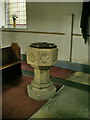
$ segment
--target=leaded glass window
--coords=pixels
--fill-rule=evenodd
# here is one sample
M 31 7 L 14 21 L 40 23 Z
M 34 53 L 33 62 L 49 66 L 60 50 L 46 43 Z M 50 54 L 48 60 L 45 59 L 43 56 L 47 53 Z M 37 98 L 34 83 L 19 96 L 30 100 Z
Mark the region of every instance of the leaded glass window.
M 16 28 L 26 28 L 26 0 L 6 0 L 5 3 L 5 9 L 6 13 L 5 17 L 6 21 L 6 25 L 8 28 L 12 28 L 13 26 L 13 21 L 14 23 L 13 19 L 15 16 Z

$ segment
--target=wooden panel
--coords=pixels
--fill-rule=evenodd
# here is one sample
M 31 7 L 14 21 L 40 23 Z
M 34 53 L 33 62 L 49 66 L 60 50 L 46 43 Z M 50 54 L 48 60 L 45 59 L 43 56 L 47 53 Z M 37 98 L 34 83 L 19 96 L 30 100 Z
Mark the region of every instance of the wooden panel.
M 30 31 L 18 30 L 20 31 L 14 30 L 2 30 L 3 32 L 16 32 L 27 33 L 31 33 L 44 34 L 50 34 L 61 35 L 65 35 L 65 33 L 61 33 L 53 32 L 47 32 L 35 31 Z M 0 30 L 0 31 L 1 31 L 1 30 Z
M 0 70 L 6 69 L 6 68 L 10 67 L 19 63 L 21 63 L 21 61 L 17 61 L 8 65 L 0 66 Z

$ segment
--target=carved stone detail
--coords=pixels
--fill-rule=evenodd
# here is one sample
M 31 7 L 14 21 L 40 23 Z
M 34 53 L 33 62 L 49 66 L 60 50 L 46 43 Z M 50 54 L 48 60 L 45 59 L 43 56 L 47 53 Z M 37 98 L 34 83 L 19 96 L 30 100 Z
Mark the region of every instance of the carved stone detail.
M 29 56 L 29 59 L 31 62 L 35 62 L 36 60 L 36 58 L 34 54 L 33 53 L 29 53 L 28 58 Z
M 56 51 L 53 55 L 52 59 L 53 61 L 57 60 L 58 56 L 58 53 Z
M 40 60 L 42 63 L 46 63 L 49 59 L 49 56 L 45 53 L 40 56 Z
M 50 98 L 54 96 L 56 92 L 56 88 L 53 84 L 49 77 L 49 68 L 55 64 L 56 64 L 57 60 L 57 56 L 58 50 L 56 45 L 51 43 L 41 42 L 37 42 L 39 43 L 34 43 L 30 45 L 27 51 L 27 63 L 31 65 L 33 68 L 34 66 L 34 78 L 33 80 L 27 87 L 28 96 L 34 99 L 39 100 L 45 100 Z

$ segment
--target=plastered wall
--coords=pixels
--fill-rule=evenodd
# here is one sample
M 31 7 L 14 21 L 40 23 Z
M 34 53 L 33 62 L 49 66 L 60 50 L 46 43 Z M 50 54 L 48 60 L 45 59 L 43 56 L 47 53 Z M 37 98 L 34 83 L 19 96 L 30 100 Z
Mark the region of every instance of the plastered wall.
M 69 3 L 62 2 L 52 3 L 54 2 L 49 3 L 48 1 L 47 3 L 41 2 L 27 2 L 27 30 L 33 31 L 50 32 L 65 33 L 65 35 L 47 34 L 28 33 L 14 32 L 2 32 L 2 47 L 8 46 L 13 42 L 17 42 L 21 48 L 21 53 L 26 54 L 27 48 L 27 47 L 30 43 L 40 41 L 53 42 L 58 46 L 59 52 L 59 60 L 63 60 L 70 61 L 70 52 L 71 46 L 70 48 L 71 40 L 71 30 L 72 14 L 74 14 L 74 22 L 73 33 L 80 34 L 81 34 L 80 25 L 80 20 L 82 7 L 82 3 L 76 2 L 78 3 L 71 2 L 73 3 L 67 2 Z M 82 36 L 73 36 L 72 53 L 72 62 L 75 62 L 88 64 L 88 45 L 85 45 Z

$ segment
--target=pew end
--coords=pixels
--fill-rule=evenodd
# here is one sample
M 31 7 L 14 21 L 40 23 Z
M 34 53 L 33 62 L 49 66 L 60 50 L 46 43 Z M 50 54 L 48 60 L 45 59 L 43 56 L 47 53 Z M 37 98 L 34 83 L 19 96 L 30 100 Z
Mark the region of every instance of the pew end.
M 0 53 L 1 57 L 0 62 L 0 70 L 2 73 L 2 81 L 11 80 L 14 78 L 15 78 L 20 75 L 22 75 L 21 64 L 20 49 L 19 45 L 16 43 L 12 43 L 10 47 L 0 48 Z

